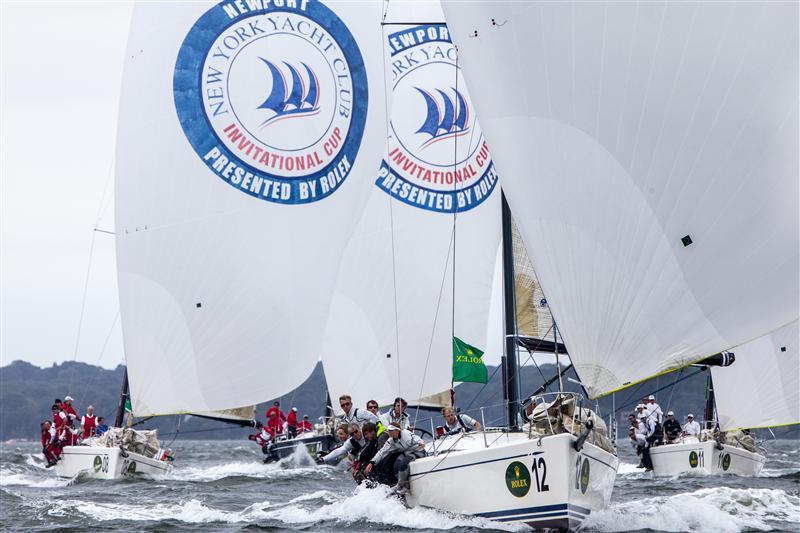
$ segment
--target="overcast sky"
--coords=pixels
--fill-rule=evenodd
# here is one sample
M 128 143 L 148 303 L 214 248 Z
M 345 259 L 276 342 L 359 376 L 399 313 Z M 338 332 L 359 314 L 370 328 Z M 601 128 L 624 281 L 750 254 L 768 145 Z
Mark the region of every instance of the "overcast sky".
M 2 2 L 2 106 L 1 181 L 2 252 L 0 362 L 3 366 L 18 358 L 42 366 L 75 359 L 112 368 L 123 361 L 120 327 L 117 319 L 118 307 L 113 236 L 92 231 L 96 226 L 113 231 L 113 164 L 117 111 L 124 53 L 132 4 L 125 2 Z M 92 237 L 95 241 L 78 350 L 76 344 Z

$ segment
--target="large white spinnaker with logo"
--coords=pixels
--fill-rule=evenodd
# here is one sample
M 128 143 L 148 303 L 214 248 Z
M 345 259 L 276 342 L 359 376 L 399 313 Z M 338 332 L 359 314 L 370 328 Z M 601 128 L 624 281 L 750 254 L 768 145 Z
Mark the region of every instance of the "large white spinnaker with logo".
M 383 58 L 379 51 L 381 8 L 380 2 L 289 0 L 284 2 L 140 3 L 134 10 L 123 85 L 117 155 L 116 222 L 118 264 L 124 340 L 134 412 L 137 416 L 227 409 L 253 404 L 284 394 L 302 383 L 317 363 L 340 258 L 365 205 L 385 143 Z
M 800 334 L 797 320 L 783 328 L 733 349 L 735 360 L 729 367 L 712 367 L 713 386 L 717 412 L 720 428 L 724 431 L 739 429 L 782 426 L 800 423 L 800 345 Z
M 383 33 L 391 112 L 388 143 L 381 164 L 375 167 L 371 199 L 343 259 L 326 334 L 323 362 L 332 399 L 349 393 L 360 408 L 369 398 L 388 405 L 398 395 L 415 404 L 437 405 L 449 404 L 452 372 L 452 336 L 454 327 L 456 336 L 496 357 L 502 346 L 499 340 L 487 348 L 490 303 L 500 237 L 500 193 L 492 161 L 456 62 L 456 56 L 438 3 L 390 2 Z M 452 276 L 455 255 L 455 284 Z
M 474 101 L 503 180 L 503 187 L 580 378 L 591 395 L 596 397 L 744 343 L 797 320 L 799 252 L 798 219 L 798 3 L 635 2 L 595 2 L 576 7 L 568 2 L 465 2 L 445 0 L 444 9 Z

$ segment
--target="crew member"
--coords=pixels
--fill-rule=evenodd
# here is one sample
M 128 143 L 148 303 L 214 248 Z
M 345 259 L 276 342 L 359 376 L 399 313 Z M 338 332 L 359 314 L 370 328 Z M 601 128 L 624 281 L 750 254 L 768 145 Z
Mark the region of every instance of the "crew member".
M 73 427 L 77 424 L 78 418 L 78 414 L 72 404 L 73 398 L 69 395 L 65 397 L 62 407 L 64 412 L 68 416 L 70 426 Z
M 360 427 L 366 422 L 371 422 L 376 425 L 380 423 L 379 418 L 371 412 L 366 410 L 360 410 L 352 405 L 352 398 L 348 395 L 342 395 L 339 399 L 340 406 L 343 410 L 343 414 L 341 418 L 341 422 L 348 425 L 355 422 Z
M 380 420 L 383 426 L 387 427 L 392 424 L 396 425 L 402 429 L 414 430 L 410 426 L 409 417 L 407 413 L 406 414 L 407 403 L 403 398 L 397 397 L 394 401 L 392 408 L 384 414 L 380 416 Z
M 664 415 L 660 405 L 656 403 L 654 394 L 653 395 L 648 396 L 648 402 L 646 405 L 646 411 L 651 419 L 658 425 L 663 423 Z
M 97 425 L 95 429 L 95 436 L 101 436 L 109 430 L 109 426 L 105 422 L 105 418 L 100 415 L 97 419 Z
M 69 420 L 66 414 L 64 413 L 63 408 L 61 403 L 55 403 L 52 405 L 53 421 L 53 426 L 56 432 L 60 432 L 62 427 L 69 424 Z
M 97 424 L 96 415 L 94 415 L 94 409 L 92 405 L 87 406 L 87 413 L 81 417 L 81 421 L 80 425 L 82 433 L 82 438 L 87 439 L 96 435 L 96 430 Z
M 352 473 L 355 481 L 359 484 L 366 478 L 364 471 L 366 467 L 378 451 L 379 448 L 378 443 L 377 429 L 375 425 L 367 421 L 362 427 L 362 432 L 364 444 L 358 456 L 351 466 Z
M 278 418 L 282 424 L 286 419 L 285 414 L 281 411 L 280 406 L 280 401 L 274 401 L 272 406 L 266 410 L 266 417 L 269 422 L 271 417 L 271 413 L 275 413 Z
M 667 414 L 666 419 L 663 424 L 663 430 L 665 439 L 667 443 L 674 443 L 681 435 L 682 429 L 680 424 L 674 417 L 674 411 L 668 411 Z
M 41 434 L 42 452 L 47 462 L 47 468 L 48 468 L 56 464 L 60 455 L 61 451 L 58 441 L 55 428 L 53 426 L 50 420 L 44 420 L 41 424 Z
M 296 407 L 292 407 L 287 417 L 286 421 L 287 427 L 287 431 L 290 438 L 296 437 L 298 432 L 297 429 L 298 424 L 297 421 L 297 413 L 298 411 Z
M 468 415 L 464 414 L 456 414 L 455 409 L 451 407 L 445 407 L 441 410 L 445 421 L 444 425 L 445 435 L 461 432 L 480 431 L 481 427 L 480 423 Z
M 378 469 L 391 468 L 397 480 L 396 489 L 398 494 L 404 494 L 408 492 L 409 486 L 409 465 L 415 458 L 425 457 L 424 443 L 421 438 L 407 430 L 403 430 L 398 426 L 392 424 L 386 428 L 389 438 L 372 459 L 364 470 L 364 475 L 369 477 L 376 464 L 380 465 Z M 385 459 L 388 463 L 382 464 Z
M 361 432 L 360 426 L 356 423 L 351 423 L 348 428 L 348 434 L 349 438 L 339 447 L 324 456 L 319 458 L 318 462 L 326 464 L 336 464 L 347 454 L 357 455 L 366 444 L 366 442 Z
M 652 463 L 650 457 L 648 444 L 644 436 L 637 432 L 636 428 L 632 427 L 629 430 L 629 438 L 633 447 L 640 459 L 639 467 L 643 467 L 647 470 L 652 470 Z
M 379 408 L 379 404 L 374 400 L 369 400 L 366 404 L 366 409 L 376 416 L 380 417 Z
M 300 433 L 312 431 L 313 427 L 309 419 L 309 415 L 304 415 L 301 420 L 298 424 L 298 432 Z
M 694 415 L 690 413 L 687 416 L 687 421 L 683 427 L 683 431 L 684 435 L 699 437 L 701 430 L 700 425 L 694 419 Z

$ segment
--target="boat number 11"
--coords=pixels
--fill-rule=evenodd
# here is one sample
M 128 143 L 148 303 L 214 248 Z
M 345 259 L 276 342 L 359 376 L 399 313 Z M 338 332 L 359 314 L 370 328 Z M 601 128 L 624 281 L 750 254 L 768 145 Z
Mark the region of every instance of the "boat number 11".
M 549 485 L 545 484 L 546 478 L 546 463 L 543 457 L 534 458 L 532 466 L 532 470 L 536 483 L 536 487 L 538 492 L 542 492 L 549 491 Z

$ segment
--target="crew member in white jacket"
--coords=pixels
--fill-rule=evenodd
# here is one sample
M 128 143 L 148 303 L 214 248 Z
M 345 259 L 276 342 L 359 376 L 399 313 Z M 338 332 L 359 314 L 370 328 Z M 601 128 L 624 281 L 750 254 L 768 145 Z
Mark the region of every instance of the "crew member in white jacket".
M 351 397 L 348 395 L 343 395 L 339 398 L 340 406 L 344 412 L 341 418 L 341 423 L 348 425 L 355 423 L 361 428 L 365 422 L 371 422 L 377 425 L 380 421 L 376 415 L 366 409 L 360 410 L 353 406 Z
M 694 417 L 691 413 L 687 415 L 687 423 L 683 427 L 683 431 L 685 435 L 690 436 L 694 436 L 696 437 L 700 435 L 701 429 L 700 424 L 694 421 Z
M 391 423 L 386 430 L 390 437 L 384 445 L 375 455 L 365 469 L 364 476 L 369 476 L 375 465 L 392 455 L 396 455 L 392 467 L 398 480 L 396 490 L 400 495 L 409 491 L 409 465 L 415 458 L 425 457 L 424 442 L 420 437 Z

